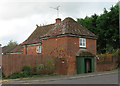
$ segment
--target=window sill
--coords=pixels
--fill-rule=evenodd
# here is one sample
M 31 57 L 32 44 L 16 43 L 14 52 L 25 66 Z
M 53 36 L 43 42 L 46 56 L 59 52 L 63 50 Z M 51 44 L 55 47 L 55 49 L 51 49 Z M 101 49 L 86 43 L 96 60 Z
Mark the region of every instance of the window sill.
M 78 48 L 87 49 L 86 47 L 85 47 L 80 47 Z

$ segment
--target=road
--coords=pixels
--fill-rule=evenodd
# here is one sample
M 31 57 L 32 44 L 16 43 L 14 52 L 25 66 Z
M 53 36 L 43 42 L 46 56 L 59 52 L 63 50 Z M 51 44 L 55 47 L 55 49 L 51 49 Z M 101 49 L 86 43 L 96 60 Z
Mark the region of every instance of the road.
M 12 80 L 5 82 L 2 83 L 6 84 L 118 84 L 118 71 L 113 71 L 111 72 L 103 72 L 97 73 L 83 74 L 75 75 L 67 76 L 63 76 L 59 77 L 61 76 L 51 77 L 35 78 L 29 79 L 16 80 Z
M 78 79 L 66 80 L 55 81 L 49 82 L 45 82 L 45 84 L 62 84 L 60 83 L 65 84 L 118 84 L 118 74 L 111 74 L 109 75 L 100 76 L 88 77 L 80 78 Z

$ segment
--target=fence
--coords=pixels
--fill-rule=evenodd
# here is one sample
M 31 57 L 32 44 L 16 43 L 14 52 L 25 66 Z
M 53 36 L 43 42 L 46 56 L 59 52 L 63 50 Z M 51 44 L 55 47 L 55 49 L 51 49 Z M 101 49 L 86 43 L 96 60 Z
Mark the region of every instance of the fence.
M 54 58 L 55 60 L 55 57 L 51 56 L 47 56 L 43 55 L 45 56 L 41 55 L 3 55 L 2 58 L 2 72 L 7 76 L 8 76 L 16 72 L 22 71 L 20 70 L 26 65 L 30 65 L 32 68 L 39 64 L 45 64 L 45 62 L 46 62 L 48 58 Z
M 59 74 L 59 72 L 62 73 L 66 71 L 67 71 L 67 69 L 65 69 L 66 67 L 64 66 L 67 66 L 67 62 L 66 65 L 62 64 L 61 61 L 55 59 L 57 58 L 53 56 L 37 55 L 3 55 L 2 58 L 2 71 L 6 76 L 10 76 L 12 74 L 16 72 L 20 72 L 22 68 L 26 65 L 30 65 L 33 69 L 36 65 L 41 64 L 45 64 L 45 62 L 46 62 L 48 58 L 52 58 L 56 60 L 57 62 L 57 67 L 56 65 L 57 69 L 56 70 Z M 97 66 L 96 69 L 97 72 L 111 70 L 116 68 L 118 64 L 117 63 L 116 61 L 118 60 L 117 57 L 115 57 L 111 54 L 107 55 L 97 55 L 100 57 L 98 61 L 97 59 L 96 66 Z M 69 70 L 69 72 L 71 71 L 73 72 L 77 70 L 74 67 L 73 69 L 73 65 L 76 65 L 76 61 L 75 63 L 70 63 L 69 66 L 70 66 L 68 70 Z M 71 61 L 74 61 L 72 58 Z M 75 60 L 75 57 L 74 58 Z
M 118 65 L 117 60 L 119 59 L 117 57 L 112 54 L 105 54 L 103 55 L 98 55 L 99 59 L 98 61 L 97 59 L 97 69 L 96 67 L 97 71 L 97 72 L 106 71 L 112 70 L 116 68 Z

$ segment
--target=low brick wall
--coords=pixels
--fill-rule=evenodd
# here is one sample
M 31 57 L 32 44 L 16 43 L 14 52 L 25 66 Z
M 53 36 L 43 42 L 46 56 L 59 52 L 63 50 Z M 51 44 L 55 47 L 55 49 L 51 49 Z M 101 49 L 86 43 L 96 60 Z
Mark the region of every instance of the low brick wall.
M 96 70 L 97 72 L 108 71 L 112 70 L 116 68 L 117 68 L 118 65 L 117 60 L 119 59 L 112 54 L 105 54 L 103 55 L 98 55 L 99 59 L 98 61 L 97 59 L 97 66 Z
M 22 68 L 26 65 L 30 65 L 32 68 L 39 64 L 45 64 L 45 62 L 46 62 L 48 58 L 54 58 L 55 60 L 55 57 L 51 56 L 47 56 L 43 55 L 45 56 L 41 55 L 3 55 L 2 58 L 2 71 L 6 76 L 10 76 L 12 74 L 16 72 L 20 72 Z

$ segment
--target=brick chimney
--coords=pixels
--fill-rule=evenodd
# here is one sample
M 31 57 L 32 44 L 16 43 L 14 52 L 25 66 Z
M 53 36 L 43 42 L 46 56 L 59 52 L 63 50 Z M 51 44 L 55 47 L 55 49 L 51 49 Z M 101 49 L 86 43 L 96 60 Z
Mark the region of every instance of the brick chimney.
M 59 18 L 56 19 L 56 24 L 61 22 L 61 19 Z

